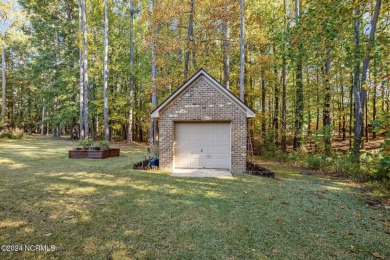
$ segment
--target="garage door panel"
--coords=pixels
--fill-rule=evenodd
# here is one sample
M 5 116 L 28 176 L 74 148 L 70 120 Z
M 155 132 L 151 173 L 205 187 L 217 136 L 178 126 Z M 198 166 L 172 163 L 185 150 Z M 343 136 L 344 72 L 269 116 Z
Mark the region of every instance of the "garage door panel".
M 177 154 L 190 154 L 190 151 L 188 146 L 184 146 L 183 145 L 179 146 L 176 146 L 176 150 Z
M 215 147 L 203 147 L 203 153 L 206 154 L 214 154 L 215 152 Z
M 230 123 L 175 123 L 175 167 L 180 168 L 230 168 Z
M 203 138 L 202 135 L 204 135 L 200 132 L 195 132 L 191 131 L 190 133 L 189 131 L 189 138 L 191 143 L 202 143 Z
M 203 143 L 207 143 L 206 144 L 209 142 L 211 142 L 211 143 L 215 141 L 215 135 L 204 135 L 203 138 Z
M 175 138 L 177 143 L 186 143 L 190 141 L 189 137 L 190 136 L 184 133 L 179 131 L 179 132 L 176 136 Z
M 216 142 L 224 142 L 224 143 L 229 141 L 229 137 L 231 137 L 227 134 L 217 134 L 216 137 Z
M 190 154 L 200 154 L 202 149 L 202 146 L 198 144 L 197 145 L 193 145 L 189 147 Z

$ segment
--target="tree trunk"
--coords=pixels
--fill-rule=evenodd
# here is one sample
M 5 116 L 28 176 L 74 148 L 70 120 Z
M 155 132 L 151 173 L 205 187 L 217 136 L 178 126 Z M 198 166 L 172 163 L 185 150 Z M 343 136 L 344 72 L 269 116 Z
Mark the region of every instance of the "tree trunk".
M 325 150 L 325 154 L 330 155 L 332 147 L 331 144 L 331 140 L 332 132 L 331 125 L 330 104 L 331 100 L 330 87 L 329 80 L 330 74 L 329 76 L 330 66 L 330 49 L 328 46 L 326 49 L 326 53 L 325 74 L 325 96 L 324 100 L 323 121 L 324 136 Z
M 244 32 L 245 27 L 244 23 L 245 21 L 244 12 L 245 14 L 244 4 L 244 0 L 240 0 L 240 99 L 243 103 L 244 101 L 245 96 L 244 83 L 244 74 L 245 60 L 245 56 L 244 49 L 245 41 L 244 37 L 245 31 Z
M 274 92 L 275 90 L 274 97 L 274 118 L 272 124 L 274 132 L 274 141 L 276 145 L 278 145 L 278 141 L 279 119 L 279 100 L 280 90 L 277 79 L 278 71 L 277 72 L 277 67 L 275 64 L 274 69 L 275 78 L 274 85 Z M 273 51 L 275 57 L 276 55 L 276 48 L 274 43 L 273 45 Z
M 376 28 L 380 10 L 381 4 L 381 0 L 376 0 L 376 4 L 373 18 L 371 21 L 371 29 L 369 38 L 369 42 L 367 48 L 367 54 L 363 62 L 362 74 L 361 81 L 361 87 L 359 88 L 358 84 L 354 84 L 354 92 L 355 114 L 356 119 L 355 128 L 355 139 L 353 155 L 356 160 L 359 161 L 359 152 L 362 140 L 362 131 L 366 93 L 365 85 L 370 59 L 370 52 L 372 49 L 374 44 Z M 355 30 L 354 34 L 355 46 L 358 47 L 359 45 L 359 17 L 355 21 Z M 358 9 L 356 15 L 360 14 L 360 10 Z M 358 69 L 356 69 L 354 73 L 358 73 Z M 360 66 L 360 62 L 356 66 L 356 67 Z
M 224 77 L 223 81 L 224 85 L 228 90 L 229 88 L 229 82 L 230 64 L 230 32 L 229 21 L 226 21 L 225 24 L 225 30 L 224 49 Z
M 83 58 L 83 50 L 80 46 L 79 51 L 79 127 L 80 125 L 79 134 L 79 139 L 82 140 L 84 139 L 84 124 L 83 120 L 84 108 L 84 85 Z M 81 1 L 83 1 L 84 0 L 79 0 L 78 3 L 79 26 L 79 33 L 83 32 L 83 26 L 82 9 L 82 5 Z
M 7 17 L 5 14 L 4 16 L 2 28 L 2 110 L 1 112 L 2 122 L 5 122 L 6 116 L 6 70 L 5 51 L 5 23 L 7 19 Z
M 105 27 L 104 32 L 104 61 L 103 70 L 104 84 L 103 88 L 104 110 L 104 125 L 105 141 L 109 141 L 109 136 L 108 115 L 108 100 L 107 95 L 108 81 L 107 83 L 108 77 L 108 32 L 109 28 L 108 19 L 108 0 L 104 0 L 104 23 Z
M 352 86 L 350 87 L 349 100 L 350 100 L 349 113 L 349 149 L 352 150 L 352 128 L 354 115 L 353 102 L 353 92 L 355 81 L 353 74 L 351 72 L 351 80 Z
M 284 0 L 284 26 L 283 43 L 282 64 L 282 100 L 281 119 L 282 123 L 281 140 L 281 148 L 282 152 L 286 152 L 287 145 L 286 144 L 286 125 L 287 127 L 286 120 L 286 64 L 286 51 L 285 44 L 286 46 L 287 28 L 287 23 L 286 4 L 286 0 Z
M 295 150 L 299 149 L 302 145 L 302 138 L 303 116 L 304 103 L 303 90 L 303 71 L 302 56 L 301 58 L 302 52 L 302 43 L 300 39 L 298 41 L 298 50 L 296 70 L 296 104 L 295 117 L 295 121 L 294 128 L 295 126 L 294 136 L 293 149 Z M 300 11 L 299 0 L 295 0 L 296 16 L 296 20 L 298 20 L 300 15 Z
M 342 70 L 340 70 L 341 74 L 341 92 L 340 113 L 342 113 L 342 140 L 345 141 L 346 139 L 346 118 L 345 114 L 344 97 L 345 96 L 344 89 L 344 82 L 343 77 Z
M 194 0 L 191 0 L 191 5 L 189 23 L 188 27 L 187 44 L 187 48 L 185 56 L 185 64 L 184 77 L 187 78 L 189 69 L 189 60 L 190 52 L 192 52 L 194 47 L 194 40 L 193 29 L 194 11 Z
M 134 22 L 134 16 L 135 12 L 133 4 L 133 0 L 130 0 L 130 75 L 129 96 L 129 106 L 128 123 L 126 139 L 127 143 L 132 142 L 133 140 L 133 111 L 134 95 L 133 91 L 134 87 L 134 42 L 133 38 Z
M 84 89 L 84 121 L 84 133 L 85 139 L 89 139 L 89 113 L 88 94 L 89 90 L 88 79 L 88 62 L 87 41 L 87 30 L 88 24 L 87 26 L 86 11 L 86 7 L 85 0 L 81 0 L 82 13 L 83 35 L 83 67 Z
M 149 25 L 151 30 L 152 30 L 151 51 L 151 63 L 152 85 L 151 90 L 152 88 L 152 110 L 154 110 L 157 106 L 157 96 L 156 75 L 156 63 L 155 42 L 156 34 L 155 29 L 156 31 L 155 26 L 152 22 L 153 21 L 149 21 Z M 153 146 L 157 145 L 156 144 L 157 128 L 157 122 L 155 118 L 152 119 L 151 136 Z M 149 0 L 149 11 L 152 17 L 153 13 L 153 0 Z
M 377 84 L 376 77 L 377 79 L 376 66 L 376 60 L 374 60 L 374 69 L 373 78 L 374 76 L 373 82 L 374 86 L 373 87 L 373 96 L 372 113 L 372 117 L 373 123 L 376 119 L 377 109 L 376 110 L 377 96 Z M 373 131 L 373 139 L 377 138 L 376 137 L 376 133 L 377 132 Z
M 45 104 L 43 104 L 42 111 L 41 126 L 41 134 L 43 137 L 44 133 L 44 128 L 45 114 L 46 110 L 45 112 Z M 45 103 L 45 100 L 43 100 L 43 103 Z
M 261 78 L 262 76 L 261 85 L 261 125 L 261 129 L 262 143 L 265 144 L 266 140 L 266 115 L 265 117 L 266 109 L 266 92 L 264 76 L 264 72 L 262 69 Z

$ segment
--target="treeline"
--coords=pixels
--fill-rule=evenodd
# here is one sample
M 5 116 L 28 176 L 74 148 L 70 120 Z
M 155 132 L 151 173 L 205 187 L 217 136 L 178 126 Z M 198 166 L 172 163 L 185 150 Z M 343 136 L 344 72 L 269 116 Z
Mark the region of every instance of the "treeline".
M 204 68 L 239 97 L 240 73 L 240 2 L 233 0 L 180 0 L 113 0 L 109 1 L 81 0 L 19 0 L 18 5 L 8 0 L 1 8 L 3 64 L 3 77 L 2 120 L 32 133 L 59 135 L 72 134 L 82 139 L 87 133 L 89 138 L 146 141 L 151 123 L 149 113 L 199 68 Z M 330 153 L 333 135 L 339 135 L 344 140 L 350 138 L 357 154 L 363 139 L 368 138 L 374 121 L 388 115 L 390 95 L 389 5 L 378 0 L 349 1 L 341 0 L 314 1 L 284 0 L 273 1 L 261 0 L 245 0 L 245 74 L 245 102 L 257 112 L 256 118 L 250 122 L 249 129 L 255 145 L 285 151 L 290 142 L 297 151 L 308 140 L 314 140 L 317 148 Z

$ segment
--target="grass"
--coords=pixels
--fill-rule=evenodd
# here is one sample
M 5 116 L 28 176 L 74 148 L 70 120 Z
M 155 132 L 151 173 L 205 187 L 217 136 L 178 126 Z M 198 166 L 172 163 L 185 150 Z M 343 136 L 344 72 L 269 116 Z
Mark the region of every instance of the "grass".
M 21 140 L 0 140 L 0 245 L 55 245 L 56 249 L 51 252 L 0 252 L 0 259 L 26 258 L 43 259 L 51 258 L 64 259 L 207 259 L 342 259 L 374 259 L 373 252 L 385 257 L 390 257 L 390 234 L 385 232 L 390 221 L 390 212 L 382 209 L 374 210 L 366 206 L 355 184 L 331 179 L 297 174 L 298 170 L 267 162 L 267 167 L 277 172 L 277 180 L 245 175 L 232 179 L 192 178 L 173 178 L 166 172 L 132 170 L 132 163 L 143 160 L 147 149 L 141 146 L 121 146 L 121 157 L 102 160 L 80 159 L 67 159 L 67 151 L 77 144 L 70 141 L 34 137 Z

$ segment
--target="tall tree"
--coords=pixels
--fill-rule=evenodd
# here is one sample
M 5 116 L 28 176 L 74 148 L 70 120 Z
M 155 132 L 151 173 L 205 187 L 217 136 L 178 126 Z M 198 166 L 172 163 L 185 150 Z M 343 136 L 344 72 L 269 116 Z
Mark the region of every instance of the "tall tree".
M 89 92 L 88 75 L 88 64 L 87 35 L 87 31 L 88 27 L 86 15 L 86 0 L 81 0 L 82 13 L 83 35 L 83 67 L 84 89 L 84 135 L 85 139 L 89 139 L 89 107 L 88 96 Z
M 191 4 L 189 21 L 187 37 L 187 49 L 185 55 L 185 62 L 184 77 L 187 78 L 189 69 L 189 62 L 190 52 L 193 53 L 194 49 L 194 42 L 195 40 L 193 30 L 194 19 L 195 5 L 195 0 L 191 0 Z
M 244 0 L 240 0 L 240 99 L 243 103 L 244 101 L 244 92 L 245 94 L 244 85 L 244 80 L 245 74 L 244 76 L 245 70 L 245 49 L 244 51 L 245 45 L 245 38 L 244 40 L 245 34 L 245 17 Z
M 353 154 L 356 159 L 359 159 L 359 152 L 362 139 L 363 120 L 366 98 L 366 85 L 367 73 L 370 61 L 371 56 L 371 52 L 374 46 L 375 40 L 375 36 L 381 5 L 381 0 L 376 0 L 375 10 L 370 24 L 370 31 L 369 40 L 366 52 L 366 56 L 363 63 L 360 88 L 357 82 L 354 86 L 354 94 L 355 116 L 355 140 Z M 356 21 L 359 17 L 355 19 L 355 44 L 358 48 L 359 43 L 358 39 L 359 33 L 359 21 Z M 360 66 L 360 60 L 359 62 L 356 66 Z M 359 9 L 356 14 L 360 13 Z M 356 77 L 356 70 L 355 75 Z
M 129 111 L 128 118 L 127 137 L 127 141 L 128 143 L 133 141 L 133 131 L 132 127 L 133 123 L 133 112 L 134 94 L 134 90 L 133 92 L 134 86 L 134 38 L 134 20 L 135 10 L 133 0 L 130 0 L 130 53 L 130 74 L 129 95 Z
M 2 104 L 1 117 L 3 122 L 5 122 L 6 116 L 6 70 L 5 51 L 5 38 L 6 22 L 8 18 L 7 15 L 7 10 L 0 10 L 0 17 L 2 21 L 1 43 L 2 53 L 1 51 L 2 59 Z
M 324 131 L 325 153 L 330 156 L 332 147 L 331 144 L 331 118 L 330 109 L 331 103 L 330 105 L 331 100 L 330 85 L 329 81 L 330 73 L 330 47 L 326 45 L 325 64 L 325 76 L 324 74 L 325 80 L 324 84 L 325 86 L 325 93 L 324 102 L 323 119 Z
M 286 127 L 287 129 L 286 114 L 287 105 L 286 98 L 287 92 L 286 75 L 287 63 L 286 59 L 287 31 L 288 30 L 287 23 L 287 9 L 286 0 L 283 0 L 283 25 L 282 50 L 282 100 L 281 119 L 282 123 L 281 138 L 281 148 L 282 152 L 286 152 L 287 148 L 286 139 Z
M 298 38 L 296 60 L 296 89 L 295 96 L 296 102 L 295 113 L 294 138 L 293 145 L 293 149 L 296 150 L 300 148 L 302 144 L 302 134 L 303 120 L 304 100 L 303 93 L 303 64 L 302 57 L 303 53 L 302 42 L 301 36 L 297 36 Z M 301 23 L 300 22 L 300 4 L 299 0 L 295 0 L 295 19 L 297 24 Z
M 84 67 L 83 60 L 83 50 L 82 45 L 83 47 L 82 41 L 80 41 L 79 46 L 79 139 L 82 140 L 84 139 L 84 123 L 83 119 L 84 111 L 84 76 L 83 65 Z M 82 7 L 81 2 L 82 0 L 78 0 L 78 16 L 79 26 L 78 28 L 80 33 L 82 33 L 83 29 Z
M 109 136 L 108 115 L 108 107 L 107 90 L 108 70 L 107 65 L 108 67 L 108 32 L 109 28 L 108 19 L 108 0 L 104 0 L 104 27 L 105 25 L 104 32 L 104 65 L 103 70 L 104 84 L 103 89 L 104 109 L 104 126 L 105 140 L 109 142 Z
M 225 33 L 224 46 L 224 71 L 223 84 L 228 90 L 229 88 L 229 84 L 230 64 L 230 28 L 228 19 L 226 18 L 224 29 Z
M 154 6 L 153 1 L 154 0 L 149 0 L 149 11 L 151 18 L 149 22 L 151 31 L 151 41 L 150 45 L 151 51 L 151 72 L 152 78 L 151 80 L 152 84 L 151 88 L 152 92 L 152 109 L 155 109 L 157 106 L 157 89 L 156 80 L 157 74 L 156 55 L 155 44 L 156 34 L 155 30 L 156 30 L 155 26 L 152 21 L 153 11 Z M 153 118 L 152 121 L 152 125 L 151 129 L 152 133 L 152 142 L 155 146 L 157 139 L 156 141 L 157 129 L 157 122 L 155 118 Z

